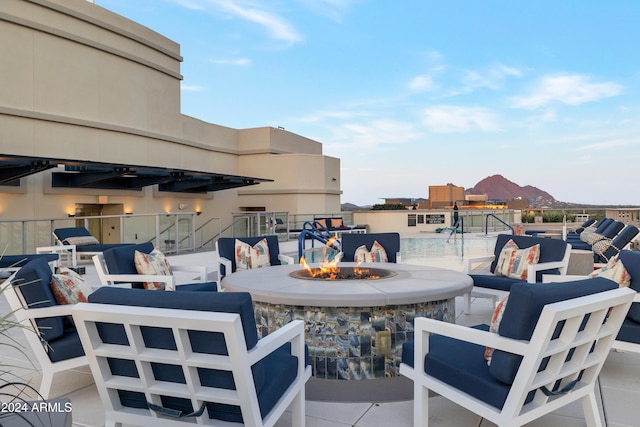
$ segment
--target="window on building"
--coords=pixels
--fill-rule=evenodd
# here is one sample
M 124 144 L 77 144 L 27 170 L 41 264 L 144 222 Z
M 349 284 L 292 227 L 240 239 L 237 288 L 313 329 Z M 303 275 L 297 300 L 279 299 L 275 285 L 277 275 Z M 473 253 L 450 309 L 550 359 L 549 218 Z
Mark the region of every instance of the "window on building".
M 408 226 L 411 227 L 415 227 L 417 223 L 417 215 L 415 214 L 409 214 L 408 217 Z

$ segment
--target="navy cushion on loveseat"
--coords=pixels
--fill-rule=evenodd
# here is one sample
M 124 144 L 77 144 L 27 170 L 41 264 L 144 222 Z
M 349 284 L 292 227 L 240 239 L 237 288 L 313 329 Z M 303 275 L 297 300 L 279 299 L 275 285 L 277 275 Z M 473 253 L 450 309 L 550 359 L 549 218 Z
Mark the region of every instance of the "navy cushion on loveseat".
M 253 246 L 263 239 L 266 239 L 269 248 L 270 266 L 281 265 L 281 262 L 278 257 L 279 253 L 280 255 L 278 236 L 274 235 L 266 235 L 268 236 L 249 237 L 245 237 L 238 239 L 247 244 Z M 232 272 L 236 272 L 235 247 L 235 238 L 220 238 L 217 243 L 219 256 L 229 259 L 232 265 Z M 231 272 L 225 272 L 225 266 L 220 264 L 220 278 Z
M 258 339 L 252 301 L 249 293 L 218 292 L 168 292 L 102 287 L 89 297 L 89 302 L 96 303 L 230 313 L 239 313 L 248 350 L 257 345 Z M 273 396 L 281 396 L 295 378 L 297 360 L 285 346 L 253 366 L 252 370 L 260 408 L 262 414 L 267 414 L 277 401 Z M 227 354 L 223 335 L 199 332 L 193 332 L 191 336 L 194 352 L 210 354 Z M 148 327 L 143 330 L 143 337 L 147 345 L 159 348 L 176 348 L 172 332 L 160 328 Z M 230 372 L 210 369 L 199 371 L 201 383 L 229 389 L 234 389 L 235 385 Z M 242 418 L 238 407 L 226 405 L 210 404 L 208 408 L 211 417 L 234 422 L 241 422 Z M 99 330 L 102 339 L 106 342 L 115 344 L 127 342 L 126 334 L 121 325 L 111 324 L 101 324 Z M 171 366 L 155 366 L 154 373 L 157 378 L 173 382 L 183 382 L 181 369 Z M 134 366 L 121 360 L 111 360 L 110 364 L 113 374 L 127 376 L 137 376 Z M 123 406 L 138 407 L 144 404 L 144 394 L 126 392 L 120 394 Z M 198 408 L 191 408 L 190 402 L 169 398 L 163 403 L 169 407 L 189 412 Z
M 47 257 L 34 257 L 19 270 L 14 277 L 12 284 L 22 296 L 24 302 L 28 308 L 44 308 L 58 305 L 51 289 L 52 270 Z M 41 337 L 46 341 L 48 358 L 53 362 L 64 360 L 85 355 L 77 332 L 64 316 L 58 316 L 35 320 Z
M 584 296 L 617 288 L 618 284 L 606 278 L 593 278 L 576 281 L 552 283 L 538 285 L 534 284 L 514 284 L 511 289 L 508 302 L 503 315 L 498 331 L 499 335 L 520 340 L 530 340 L 544 305 Z M 495 378 L 507 384 L 512 384 L 522 359 L 521 356 L 495 349 L 491 358 L 490 372 Z

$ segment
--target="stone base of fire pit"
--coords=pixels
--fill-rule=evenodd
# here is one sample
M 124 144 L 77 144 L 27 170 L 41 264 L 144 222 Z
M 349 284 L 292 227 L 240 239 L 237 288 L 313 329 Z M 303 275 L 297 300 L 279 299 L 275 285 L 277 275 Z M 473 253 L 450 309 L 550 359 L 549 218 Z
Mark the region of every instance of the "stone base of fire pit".
M 228 291 L 249 292 L 253 298 L 259 336 L 265 336 L 294 319 L 305 320 L 305 339 L 316 379 L 355 380 L 397 378 L 403 342 L 413 339 L 413 322 L 416 317 L 428 317 L 450 322 L 455 322 L 455 297 L 471 290 L 473 283 L 468 275 L 454 271 L 426 266 L 402 264 L 364 264 L 364 268 L 380 268 L 392 272 L 389 277 L 373 280 L 305 280 L 290 274 L 302 270 L 301 265 L 284 265 L 237 272 L 226 276 L 222 281 L 222 288 Z M 339 267 L 357 267 L 355 263 L 340 263 Z

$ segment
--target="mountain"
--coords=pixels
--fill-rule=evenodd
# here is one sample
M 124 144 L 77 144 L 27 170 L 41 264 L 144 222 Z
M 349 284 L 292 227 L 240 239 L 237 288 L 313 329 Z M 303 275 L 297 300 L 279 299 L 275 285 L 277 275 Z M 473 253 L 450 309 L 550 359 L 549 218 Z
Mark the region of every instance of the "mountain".
M 523 187 L 507 179 L 500 175 L 494 175 L 486 178 L 477 183 L 474 187 L 465 190 L 465 194 L 471 195 L 486 194 L 489 200 L 510 200 L 518 198 L 528 199 L 538 205 L 554 205 L 556 201 L 553 196 L 548 193 L 533 186 L 527 185 Z

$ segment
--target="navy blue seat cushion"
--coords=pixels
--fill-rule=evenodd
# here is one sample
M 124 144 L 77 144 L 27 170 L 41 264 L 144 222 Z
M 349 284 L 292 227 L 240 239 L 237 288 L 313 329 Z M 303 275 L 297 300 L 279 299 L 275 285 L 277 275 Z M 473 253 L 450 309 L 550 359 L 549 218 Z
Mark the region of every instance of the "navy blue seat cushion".
M 618 256 L 618 260 L 621 260 L 631 278 L 630 288 L 640 293 L 640 252 L 637 252 L 629 250 L 622 250 Z M 633 302 L 626 317 L 640 324 L 640 303 Z
M 55 254 L 36 254 L 14 255 L 0 255 L 0 268 L 12 268 L 22 267 L 30 261 L 34 259 L 43 259 L 47 262 L 51 262 L 55 261 L 59 259 L 59 255 L 54 253 Z
M 231 313 L 240 313 L 247 349 L 253 348 L 258 341 L 252 301 L 249 293 L 238 293 L 168 292 L 102 287 L 89 296 L 89 303 L 99 303 Z M 297 358 L 291 355 L 289 347 L 285 346 L 252 367 L 253 375 L 261 410 L 266 415 L 296 377 Z M 194 352 L 212 354 L 228 354 L 222 334 L 191 331 L 190 336 Z M 175 349 L 176 344 L 170 331 L 155 327 L 146 327 L 141 331 L 147 346 L 156 348 Z M 229 372 L 210 369 L 200 369 L 199 374 L 203 384 L 229 389 L 235 389 L 233 378 Z M 121 325 L 113 324 L 100 324 L 98 330 L 103 341 L 112 344 L 128 344 L 125 332 Z M 210 404 L 209 411 L 210 417 L 237 422 L 242 422 L 239 408 L 227 405 Z M 178 365 L 156 365 L 153 370 L 157 379 L 174 382 L 184 382 L 182 368 Z M 134 364 L 127 360 L 111 359 L 109 363 L 113 374 L 137 377 L 137 372 Z M 133 407 L 143 407 L 144 395 L 124 392 L 120 394 L 123 405 Z M 190 403 L 182 399 L 165 398 L 165 406 L 189 412 L 192 411 Z
M 509 291 L 514 283 L 526 283 L 525 281 L 503 276 L 496 276 L 489 274 L 471 274 L 469 275 L 473 280 L 474 286 L 505 291 Z
M 217 282 L 205 282 L 203 283 L 197 283 L 181 285 L 176 286 L 176 291 L 182 292 L 185 291 L 198 291 L 217 292 Z
M 423 368 L 426 373 L 478 399 L 499 409 L 502 408 L 510 390 L 510 386 L 498 380 L 490 374 L 488 366 L 484 358 L 485 346 L 475 344 L 439 335 L 430 335 L 429 340 L 429 352 L 425 358 Z M 402 362 L 414 367 L 414 342 L 403 343 Z M 473 328 L 488 331 L 488 325 L 478 325 Z M 531 400 L 533 395 L 527 397 L 527 402 Z
M 624 341 L 626 342 L 640 344 L 640 324 L 631 319 L 627 317 L 624 321 L 620 330 L 616 338 L 618 340 Z
M 342 261 L 347 262 L 354 262 L 354 256 L 358 247 L 365 245 L 369 252 L 376 240 L 385 250 L 389 262 L 393 263 L 397 263 L 396 255 L 400 250 L 400 238 L 399 233 L 346 233 L 341 236 L 343 257 Z
M 12 282 L 12 286 L 18 286 L 24 301 L 29 308 L 43 308 L 58 305 L 56 300 L 51 290 L 52 271 L 47 259 L 38 257 L 31 260 L 16 273 Z M 64 316 L 36 319 L 36 324 L 43 339 L 50 342 L 62 336 L 64 332 Z
M 596 229 L 593 231 L 598 234 L 602 234 L 604 231 L 614 220 L 610 218 L 604 218 L 596 225 Z
M 503 315 L 498 331 L 499 335 L 520 340 L 530 340 L 544 305 L 618 288 L 617 283 L 605 278 L 592 278 L 577 281 L 542 284 L 514 284 L 511 288 L 508 302 Z M 512 384 L 523 357 L 499 350 L 494 350 L 489 371 L 495 378 L 507 384 Z
M 276 235 L 268 235 L 270 236 L 247 237 L 239 238 L 237 239 L 252 246 L 253 246 L 264 238 L 266 238 L 269 249 L 270 261 L 270 265 L 281 265 L 278 255 L 280 254 L 278 238 Z M 236 272 L 235 249 L 235 242 L 236 238 L 220 238 L 217 243 L 218 247 L 218 254 L 219 256 L 230 260 L 232 265 L 232 272 Z M 223 276 L 228 274 L 224 265 L 220 265 L 220 275 Z
M 494 254 L 495 258 L 491 264 L 490 271 L 494 274 L 497 262 L 503 247 L 509 240 L 513 240 L 521 250 L 540 243 L 540 252 L 539 263 L 544 263 L 548 262 L 561 261 L 564 257 L 566 249 L 566 242 L 560 239 L 540 238 L 536 237 L 501 234 L 497 238 L 496 244 L 494 248 Z M 542 274 L 559 274 L 559 270 L 554 268 L 537 272 L 536 278 L 536 282 L 542 282 Z

